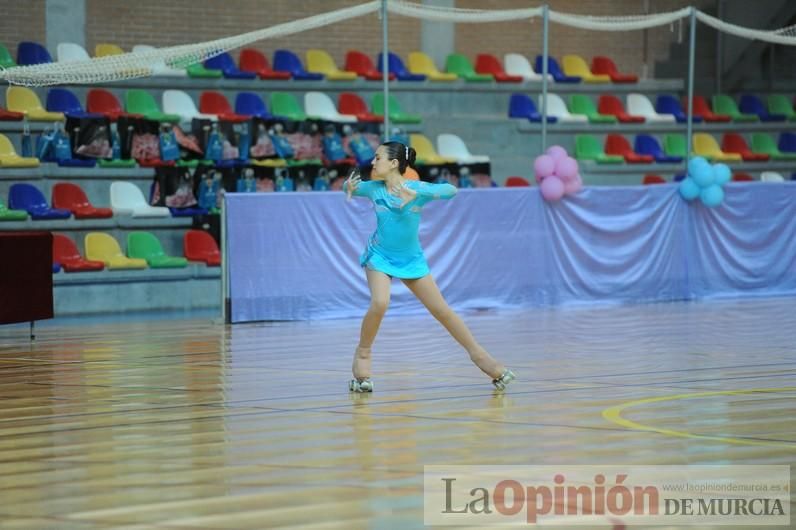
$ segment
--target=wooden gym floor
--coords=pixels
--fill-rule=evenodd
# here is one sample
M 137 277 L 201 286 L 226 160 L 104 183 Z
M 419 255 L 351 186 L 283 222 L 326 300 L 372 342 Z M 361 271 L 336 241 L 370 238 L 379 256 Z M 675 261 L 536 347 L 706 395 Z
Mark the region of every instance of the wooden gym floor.
M 431 316 L 386 318 L 375 348 L 375 394 L 351 395 L 346 391 L 359 320 L 218 325 L 207 319 L 67 324 L 39 323 L 36 343 L 28 343 L 26 326 L 0 327 L 0 529 L 273 529 L 423 529 L 423 464 L 533 465 L 554 464 L 792 464 L 796 453 L 796 313 L 793 298 L 463 314 L 478 340 L 516 372 L 518 378 L 503 395 L 494 393 L 489 382 Z M 622 528 L 608 521 L 594 528 Z

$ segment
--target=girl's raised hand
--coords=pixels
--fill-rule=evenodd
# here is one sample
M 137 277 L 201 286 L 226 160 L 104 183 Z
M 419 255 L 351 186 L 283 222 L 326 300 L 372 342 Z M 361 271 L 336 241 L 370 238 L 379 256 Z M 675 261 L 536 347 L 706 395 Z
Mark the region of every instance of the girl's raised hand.
M 351 200 L 353 194 L 359 185 L 361 181 L 361 176 L 359 170 L 355 168 L 350 172 L 349 176 L 344 185 L 347 195 L 347 200 Z

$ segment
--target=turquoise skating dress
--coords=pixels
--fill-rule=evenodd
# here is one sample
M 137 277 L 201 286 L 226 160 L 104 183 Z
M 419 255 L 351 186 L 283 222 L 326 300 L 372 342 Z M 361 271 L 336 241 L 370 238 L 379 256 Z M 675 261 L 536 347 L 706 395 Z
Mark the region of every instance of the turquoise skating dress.
M 422 207 L 432 200 L 453 198 L 457 192 L 457 188 L 449 184 L 433 184 L 417 181 L 407 181 L 406 186 L 417 192 L 417 197 L 400 208 L 402 199 L 389 193 L 384 181 L 366 181 L 359 184 L 353 195 L 370 199 L 373 203 L 377 219 L 377 228 L 370 237 L 366 248 L 360 258 L 361 266 L 382 272 L 392 277 L 406 279 L 418 279 L 430 273 L 419 239 L 419 228 Z

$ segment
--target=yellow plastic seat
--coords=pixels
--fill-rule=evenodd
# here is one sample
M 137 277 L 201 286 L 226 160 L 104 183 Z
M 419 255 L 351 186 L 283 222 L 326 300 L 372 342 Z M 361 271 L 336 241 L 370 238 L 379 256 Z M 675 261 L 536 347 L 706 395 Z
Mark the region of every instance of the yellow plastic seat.
M 439 71 L 436 67 L 433 61 L 429 56 L 422 52 L 411 52 L 408 57 L 408 66 L 411 73 L 426 75 L 429 80 L 434 81 L 454 81 L 458 79 L 458 75 L 451 73 L 444 73 Z
M 57 112 L 49 112 L 44 109 L 39 98 L 35 92 L 25 87 L 13 86 L 7 87 L 6 96 L 7 108 L 12 111 L 24 113 L 29 120 L 34 121 L 64 121 L 65 117 L 63 113 Z
M 437 165 L 451 163 L 455 163 L 457 159 L 444 157 L 440 156 L 436 151 L 431 141 L 424 135 L 414 133 L 416 134 L 410 134 L 410 146 L 415 149 L 417 156 L 417 162 L 422 164 Z
M 742 156 L 737 153 L 730 153 L 722 151 L 717 141 L 709 133 L 695 133 L 693 137 L 693 148 L 695 154 L 716 161 L 742 161 Z
M 576 76 L 581 77 L 583 82 L 594 83 L 610 83 L 611 79 L 610 76 L 603 74 L 593 74 L 584 59 L 578 55 L 565 55 L 562 59 L 562 67 L 566 76 Z
M 7 136 L 0 134 L 0 167 L 16 167 L 20 168 L 29 167 L 38 167 L 40 162 L 38 158 L 32 157 L 22 157 L 17 154 L 10 140 Z
M 133 258 L 129 258 L 124 255 L 117 241 L 111 235 L 100 232 L 90 232 L 85 236 L 84 243 L 86 258 L 90 260 L 102 261 L 108 269 L 143 269 L 147 268 L 147 263 L 145 259 Z
M 311 49 L 306 51 L 307 71 L 314 73 L 319 73 L 324 74 L 327 80 L 355 80 L 358 75 L 354 72 L 340 70 L 337 66 L 334 60 L 325 50 L 315 49 Z
M 282 159 L 253 159 L 249 161 L 253 165 L 264 167 L 285 167 L 288 165 L 286 160 Z
M 115 44 L 107 43 L 100 43 L 95 46 L 95 57 L 103 57 L 107 56 L 120 55 L 125 53 L 123 49 L 119 46 Z

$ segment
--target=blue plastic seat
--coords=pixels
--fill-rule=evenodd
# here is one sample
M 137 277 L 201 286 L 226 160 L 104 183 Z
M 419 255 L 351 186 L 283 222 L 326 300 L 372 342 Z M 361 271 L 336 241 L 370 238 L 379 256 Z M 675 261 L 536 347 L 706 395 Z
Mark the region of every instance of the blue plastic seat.
M 18 44 L 17 53 L 17 64 L 21 66 L 26 65 L 33 65 L 53 62 L 51 55 L 45 47 L 37 42 L 27 41 L 23 41 Z
M 45 197 L 39 189 L 30 184 L 18 183 L 11 186 L 9 190 L 9 207 L 12 209 L 18 209 L 27 211 L 33 220 L 50 219 L 66 219 L 71 217 L 70 210 L 51 208 L 48 204 Z
M 757 96 L 750 94 L 742 94 L 739 105 L 739 109 L 741 113 L 757 115 L 762 122 L 773 122 L 786 121 L 787 117 L 783 114 L 773 114 L 769 113 L 766 107 L 763 103 Z
M 687 122 L 687 116 L 682 107 L 679 100 L 675 97 L 670 95 L 659 95 L 656 101 L 655 110 L 660 114 L 669 114 L 674 115 L 677 122 L 683 123 Z M 703 117 L 694 115 L 691 122 L 698 123 L 703 121 Z
M 299 57 L 289 50 L 283 49 L 279 49 L 274 52 L 273 69 L 277 71 L 285 71 L 290 73 L 295 80 L 322 80 L 325 76 L 319 73 L 311 73 L 305 70 Z
M 666 155 L 655 137 L 650 135 L 640 134 L 635 137 L 634 144 L 634 151 L 639 154 L 648 155 L 652 155 L 657 163 L 677 163 L 682 162 L 682 157 L 672 156 Z
M 542 117 L 530 97 L 523 93 L 513 93 L 510 99 L 509 110 L 509 118 L 526 118 L 532 122 L 542 122 Z M 557 118 L 553 116 L 547 116 L 547 123 L 556 123 Z
M 554 81 L 561 83 L 581 83 L 582 78 L 578 76 L 566 76 L 555 59 L 554 57 L 548 56 L 548 73 L 553 77 Z M 543 55 L 537 55 L 535 61 L 535 72 L 541 75 L 543 71 Z
M 394 74 L 398 80 L 405 81 L 422 81 L 426 80 L 427 76 L 422 74 L 414 74 L 409 72 L 402 60 L 398 55 L 392 52 L 388 52 L 388 65 L 390 73 Z M 379 53 L 377 57 L 378 71 L 383 73 L 383 54 Z
M 196 206 L 197 207 L 187 207 L 181 208 L 169 207 L 170 212 L 172 217 L 192 217 L 196 215 L 205 215 L 209 213 L 207 209 Z
M 104 114 L 89 113 L 84 110 L 77 96 L 68 89 L 58 88 L 50 88 L 47 94 L 46 105 L 46 109 L 51 112 L 61 112 L 69 117 L 78 118 L 105 118 Z
M 265 119 L 273 118 L 262 98 L 255 93 L 249 92 L 240 92 L 236 95 L 235 106 L 235 113 L 238 114 Z
M 782 132 L 779 137 L 778 144 L 779 151 L 791 153 L 796 152 L 796 133 L 786 132 Z
M 226 51 L 216 56 L 210 58 L 204 61 L 204 66 L 209 69 L 221 70 L 225 78 L 234 79 L 255 79 L 258 74 L 251 72 L 246 72 L 239 69 L 232 58 Z

